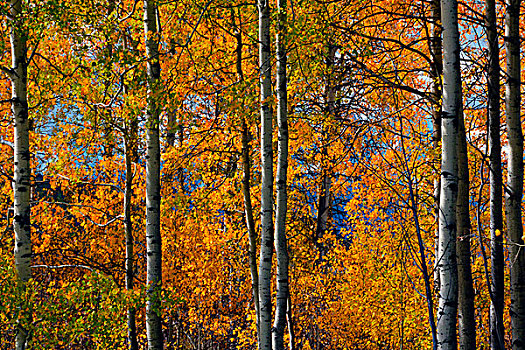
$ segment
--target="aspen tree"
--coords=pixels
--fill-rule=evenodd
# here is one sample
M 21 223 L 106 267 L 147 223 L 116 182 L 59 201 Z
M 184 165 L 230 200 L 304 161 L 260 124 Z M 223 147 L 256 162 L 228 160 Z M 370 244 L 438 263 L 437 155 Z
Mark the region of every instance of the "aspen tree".
M 441 18 L 443 29 L 443 98 L 441 127 L 442 135 L 442 150 L 441 173 L 439 229 L 439 266 L 440 273 L 439 304 L 437 328 L 438 349 L 442 350 L 457 349 L 456 329 L 458 293 L 458 281 L 456 255 L 456 205 L 458 185 L 457 138 L 458 119 L 461 106 L 461 83 L 459 57 L 460 52 L 458 22 L 458 13 L 457 0 L 441 0 Z
M 326 232 L 330 207 L 331 178 L 328 167 L 321 161 L 321 184 L 319 192 L 318 207 L 317 222 L 315 236 L 317 242 L 324 234 Z M 333 116 L 335 107 L 335 88 L 330 75 L 331 73 L 329 70 L 328 76 L 325 95 L 326 93 L 327 115 L 329 116 Z M 329 69 L 333 68 L 337 46 L 329 42 L 328 47 L 328 56 L 326 62 L 326 64 Z M 321 159 L 326 161 L 328 157 L 328 147 L 326 144 L 322 146 L 322 155 Z M 322 139 L 324 143 L 328 143 L 328 131 L 323 129 L 321 132 L 323 136 Z
M 471 228 L 469 208 L 469 187 L 470 183 L 469 178 L 468 159 L 466 137 L 464 122 L 463 109 L 459 113 L 457 150 L 458 154 L 458 194 L 456 211 L 457 219 L 457 230 L 458 238 L 456 242 L 458 273 L 458 322 L 459 344 L 461 350 L 476 350 L 476 330 L 474 300 L 474 293 L 471 264 L 470 237 Z
M 272 345 L 274 350 L 284 350 L 284 333 L 286 322 L 287 305 L 289 301 L 289 282 L 288 267 L 289 261 L 286 232 L 287 200 L 287 179 L 288 157 L 288 124 L 287 101 L 287 55 L 286 51 L 287 43 L 286 31 L 287 21 L 287 0 L 279 0 L 277 5 L 278 7 L 278 24 L 276 45 L 277 65 L 277 111 L 278 133 L 278 152 L 276 182 L 277 187 L 275 229 L 274 237 L 277 263 L 276 280 L 277 293 L 276 294 L 276 308 L 273 329 Z
M 32 248 L 31 244 L 30 181 L 31 172 L 30 163 L 29 132 L 29 126 L 27 92 L 27 38 L 28 32 L 25 26 L 23 14 L 23 0 L 10 0 L 9 9 L 11 18 L 10 39 L 12 64 L 9 74 L 12 89 L 11 102 L 14 124 L 14 167 L 13 190 L 14 198 L 13 202 L 14 208 L 14 216 L 13 223 L 15 235 L 15 243 L 14 252 L 16 272 L 23 287 L 31 278 L 31 268 Z M 26 348 L 28 337 L 28 331 L 19 323 L 16 332 L 16 350 L 22 350 Z
M 272 131 L 271 86 L 270 38 L 270 9 L 268 0 L 258 0 L 259 22 L 259 37 L 260 101 L 261 133 L 261 160 L 262 172 L 261 195 L 261 242 L 259 276 L 259 305 L 260 309 L 259 340 L 259 350 L 272 350 L 272 338 L 271 329 L 272 325 L 271 276 L 273 248 L 273 166 Z
M 498 39 L 497 34 L 495 0 L 485 0 L 485 23 L 487 35 L 488 47 L 488 122 L 490 174 L 490 204 L 491 266 L 491 297 L 490 316 L 491 350 L 504 350 L 503 310 L 504 304 L 504 274 L 503 245 L 502 190 L 501 152 L 500 135 L 500 87 L 499 78 L 500 72 Z
M 433 81 L 432 86 L 432 123 L 433 127 L 432 144 L 435 150 L 439 150 L 439 143 L 441 139 L 441 116 L 442 106 L 441 101 L 442 97 L 441 84 L 441 76 L 443 71 L 442 52 L 442 44 L 441 35 L 442 31 L 440 23 L 440 0 L 433 0 L 431 3 L 431 13 L 432 19 L 430 51 L 431 51 L 431 77 Z M 434 198 L 436 227 L 435 232 L 435 252 L 434 275 L 434 286 L 435 292 L 439 292 L 439 271 L 438 264 L 439 230 L 438 228 L 439 218 L 440 179 L 437 176 L 434 185 Z
M 125 174 L 124 199 L 123 207 L 124 215 L 125 247 L 125 286 L 127 291 L 133 291 L 134 281 L 135 276 L 134 271 L 134 248 L 133 225 L 131 217 L 132 213 L 132 204 L 133 192 L 132 185 L 133 179 L 132 162 L 136 161 L 137 155 L 137 132 L 138 122 L 136 117 L 132 117 L 130 121 L 124 121 L 122 126 L 124 150 Z M 138 350 L 136 319 L 136 311 L 134 307 L 130 307 L 127 311 L 127 336 L 128 348 L 131 350 Z M 113 42 L 109 40 L 106 46 L 104 59 L 111 60 L 113 55 Z M 107 10 L 107 18 L 110 19 L 112 14 L 115 10 L 116 6 L 115 0 L 109 0 Z M 112 132 L 111 113 L 110 118 L 106 122 L 107 129 Z M 124 40 L 123 45 L 125 50 L 130 50 L 128 40 Z M 107 90 L 111 84 L 111 81 L 107 78 L 104 84 Z M 124 84 L 123 91 L 125 98 L 128 89 Z M 117 30 L 113 27 L 112 30 Z
M 505 44 L 507 55 L 506 59 L 507 63 L 506 99 L 506 119 L 509 149 L 507 187 L 505 193 L 505 202 L 510 258 L 510 294 L 511 298 L 510 309 L 512 331 L 512 349 L 516 350 L 525 348 L 525 257 L 521 209 L 523 186 L 523 137 L 520 110 L 521 99 L 520 92 L 521 81 L 519 24 L 520 0 L 507 0 L 506 5 L 505 32 Z
M 158 47 L 159 34 L 157 27 L 156 5 L 154 0 L 144 0 L 144 30 L 147 61 L 148 91 L 146 112 L 147 142 L 146 169 L 146 232 L 148 300 L 146 307 L 146 321 L 148 349 L 163 349 L 162 326 L 160 312 L 161 303 L 160 296 L 160 290 L 162 282 L 162 255 L 160 229 L 160 158 L 159 125 L 160 109 L 158 92 L 160 76 L 160 67 Z
M 135 272 L 134 247 L 135 239 L 133 235 L 132 209 L 133 187 L 133 178 L 132 163 L 137 161 L 138 155 L 138 143 L 137 138 L 138 130 L 138 120 L 134 115 L 128 120 L 124 120 L 122 129 L 123 135 L 125 170 L 124 204 L 123 203 L 124 215 L 125 241 L 125 286 L 128 291 L 133 291 Z M 128 346 L 130 350 L 138 350 L 136 319 L 136 311 L 134 307 L 130 307 L 127 311 L 127 322 L 128 332 L 127 336 Z M 123 87 L 123 93 L 126 98 L 128 89 L 125 84 Z M 127 40 L 124 40 L 124 49 L 129 50 Z
M 250 191 L 251 182 L 249 136 L 248 125 L 243 115 L 241 118 L 242 136 L 241 135 L 242 149 L 243 179 L 243 190 L 244 206 L 246 218 L 246 223 L 249 236 L 249 254 L 250 272 L 252 283 L 252 294 L 254 301 L 254 305 L 256 316 L 256 325 L 257 331 L 259 334 L 259 321 L 260 315 L 258 281 L 257 258 L 256 254 L 257 246 L 256 240 L 257 236 L 255 229 L 255 222 L 253 213 L 253 209 Z M 238 79 L 241 84 L 244 83 L 244 76 L 242 68 L 242 35 L 239 29 L 236 28 L 236 67 Z
M 132 140 L 126 138 L 125 142 L 125 157 L 126 177 L 125 182 L 124 205 L 125 238 L 126 244 L 126 254 L 125 261 L 126 277 L 125 281 L 127 290 L 132 291 L 134 282 L 134 274 L 133 270 L 134 266 L 133 252 L 134 248 L 133 227 L 131 217 L 131 203 L 133 194 L 132 185 L 133 178 L 132 167 L 132 159 L 131 144 Z M 127 312 L 128 338 L 129 350 L 138 350 L 137 335 L 135 317 L 135 308 L 130 308 Z
M 126 175 L 125 178 L 124 201 L 124 214 L 125 236 L 125 267 L 126 273 L 125 282 L 127 291 L 133 291 L 134 281 L 134 243 L 132 215 L 133 179 L 132 162 L 136 161 L 137 155 L 137 128 L 138 124 L 136 118 L 132 117 L 130 123 L 124 122 L 124 151 Z M 138 350 L 136 322 L 135 308 L 131 307 L 127 310 L 128 344 L 130 350 Z M 125 87 L 124 93 L 127 91 Z

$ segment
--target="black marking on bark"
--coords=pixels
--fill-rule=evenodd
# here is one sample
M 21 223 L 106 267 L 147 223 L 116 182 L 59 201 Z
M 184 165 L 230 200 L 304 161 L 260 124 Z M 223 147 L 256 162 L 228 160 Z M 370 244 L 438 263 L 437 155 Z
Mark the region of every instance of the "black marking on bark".
M 156 61 L 156 62 L 151 63 L 151 69 L 152 77 L 156 80 L 160 78 L 160 73 L 161 69 L 160 62 Z
M 444 305 L 446 306 L 453 307 L 455 308 L 457 304 L 457 302 L 452 301 L 448 300 L 450 301 L 445 301 Z
M 20 153 L 22 159 L 25 160 L 30 160 L 30 152 L 31 151 L 27 150 Z
M 444 119 L 457 119 L 455 114 L 450 113 L 445 111 L 442 111 L 441 118 Z

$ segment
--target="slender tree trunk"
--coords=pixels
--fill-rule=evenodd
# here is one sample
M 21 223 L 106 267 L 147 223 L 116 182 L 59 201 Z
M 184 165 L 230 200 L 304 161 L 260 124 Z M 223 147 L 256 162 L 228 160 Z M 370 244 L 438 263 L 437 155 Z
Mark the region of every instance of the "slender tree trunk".
M 293 321 L 292 306 L 291 297 L 289 291 L 288 296 L 287 319 L 288 330 L 289 336 L 289 350 L 295 350 L 296 348 L 296 343 L 294 327 Z
M 133 147 L 130 147 L 130 139 L 126 134 L 125 139 L 125 155 L 126 177 L 125 187 L 124 206 L 125 237 L 126 249 L 125 270 L 126 268 L 126 289 L 129 291 L 133 291 L 134 278 L 134 259 L 133 254 L 134 246 L 133 229 L 131 217 L 131 205 L 133 193 L 132 186 L 133 175 L 132 170 L 132 151 Z M 128 333 L 128 345 L 130 350 L 138 350 L 135 314 L 135 310 L 133 307 L 128 309 L 127 313 Z
M 148 92 L 146 112 L 147 128 L 146 184 L 146 204 L 147 210 L 146 214 L 147 268 L 148 300 L 146 306 L 146 322 L 148 349 L 153 350 L 163 350 L 162 324 L 160 314 L 161 306 L 160 293 L 162 282 L 162 256 L 160 226 L 160 153 L 159 134 L 160 110 L 158 93 L 160 76 L 160 65 L 158 51 L 158 37 L 155 0 L 144 0 L 144 25 L 146 45 L 148 83 Z
M 433 0 L 431 4 L 432 28 L 430 50 L 431 48 L 432 60 L 431 74 L 432 82 L 432 119 L 433 127 L 432 144 L 434 149 L 438 151 L 441 138 L 441 111 L 442 107 L 441 102 L 442 97 L 441 84 L 441 76 L 443 71 L 442 52 L 442 42 L 441 38 L 442 30 L 440 23 L 440 15 L 441 7 L 440 0 Z M 435 248 L 434 277 L 434 293 L 439 294 L 439 278 L 438 259 L 437 259 L 439 247 L 439 211 L 440 189 L 440 179 L 438 175 L 434 183 L 434 194 L 435 220 L 436 224 L 435 233 Z M 435 164 L 437 164 L 438 157 L 436 155 Z
M 328 154 L 327 144 L 323 144 L 322 147 L 321 176 L 322 176 L 318 202 L 318 207 L 317 222 L 315 236 L 315 240 L 318 244 L 318 240 L 326 233 L 330 207 L 330 197 L 331 181 L 330 172 L 327 165 L 323 162 L 327 162 Z M 326 112 L 327 116 L 333 116 L 335 111 L 335 88 L 332 82 L 331 72 L 329 72 L 326 88 L 326 101 L 327 105 Z M 337 47 L 329 42 L 328 49 L 328 55 L 326 63 L 328 70 L 332 68 L 334 64 Z M 327 137 L 324 137 L 327 133 L 323 126 L 322 137 L 323 142 L 327 143 Z
M 243 189 L 246 223 L 249 236 L 249 255 L 250 271 L 252 283 L 252 294 L 256 316 L 256 324 L 257 332 L 259 335 L 259 321 L 260 317 L 258 276 L 257 263 L 257 235 L 255 229 L 255 223 L 250 191 L 251 186 L 250 181 L 251 177 L 250 164 L 249 132 L 248 126 L 244 117 L 241 117 L 242 135 L 242 152 L 243 174 Z M 244 77 L 242 67 L 242 35 L 240 30 L 235 33 L 237 43 L 236 52 L 237 56 L 236 65 L 238 78 L 240 83 L 244 84 Z
M 438 349 L 442 350 L 457 349 L 456 329 L 458 294 L 458 281 L 456 255 L 456 205 L 458 185 L 457 134 L 458 118 L 461 106 L 461 83 L 459 59 L 460 52 L 458 22 L 457 0 L 441 0 L 441 16 L 443 28 L 443 61 L 444 65 L 443 84 L 442 137 L 442 151 L 441 174 L 439 231 L 439 253 L 440 287 L 437 329 Z
M 268 0 L 258 0 L 259 20 L 259 48 L 260 82 L 261 87 L 260 98 L 261 104 L 260 108 L 261 118 L 261 159 L 262 173 L 261 196 L 261 243 L 259 277 L 260 335 L 259 333 L 260 350 L 272 350 L 272 334 L 271 330 L 272 324 L 271 277 L 273 246 L 273 164 L 272 131 L 271 88 L 270 36 L 270 13 Z
M 277 191 L 276 200 L 276 213 L 274 239 L 275 243 L 277 265 L 276 280 L 276 308 L 273 329 L 273 350 L 284 350 L 284 335 L 286 323 L 287 308 L 289 299 L 289 280 L 288 267 L 289 261 L 286 232 L 287 200 L 287 179 L 288 157 L 288 124 L 287 101 L 287 71 L 286 67 L 287 61 L 286 45 L 287 7 L 287 0 L 278 0 L 278 24 L 276 45 L 277 63 L 277 111 L 278 133 L 278 152 L 276 182 Z
M 510 311 L 512 330 L 512 350 L 525 349 L 525 256 L 521 211 L 523 187 L 523 134 L 521 125 L 520 106 L 521 102 L 520 89 L 521 83 L 519 23 L 520 0 L 507 0 L 507 10 L 505 24 L 505 43 L 507 55 L 506 111 L 506 119 L 509 147 L 507 189 L 505 193 L 506 213 L 510 258 L 510 288 L 511 300 Z
M 171 110 L 168 114 L 168 120 L 166 138 L 166 142 L 169 147 L 175 147 L 175 141 L 177 141 L 180 148 L 182 148 L 184 140 L 184 129 L 183 124 L 181 118 L 177 121 L 175 113 L 174 114 Z M 180 189 L 180 193 L 185 193 L 184 182 L 184 170 L 181 163 L 176 172 L 174 176 L 174 180 L 178 181 Z
M 30 181 L 31 170 L 30 165 L 29 130 L 27 91 L 27 30 L 24 25 L 22 11 L 22 0 L 10 0 L 10 7 L 11 22 L 10 37 L 12 63 L 10 76 L 11 80 L 12 94 L 11 106 L 14 120 L 14 180 L 13 184 L 14 200 L 14 218 L 13 223 L 15 235 L 15 244 L 14 251 L 15 263 L 18 279 L 23 288 L 31 277 L 31 260 L 32 256 L 31 237 L 30 192 L 31 194 Z M 28 340 L 28 330 L 19 322 L 16 331 L 16 350 L 25 350 Z
M 259 285 L 257 263 L 257 235 L 255 229 L 255 225 L 250 190 L 250 154 L 248 139 L 248 128 L 246 122 L 243 117 L 242 124 L 242 150 L 243 172 L 243 190 L 246 220 L 249 237 L 249 255 L 250 271 L 252 283 L 252 294 L 256 316 L 256 327 L 259 335 L 260 310 L 259 303 Z
M 471 265 L 470 238 L 471 226 L 469 208 L 469 175 L 466 136 L 464 123 L 463 110 L 461 110 L 459 115 L 458 130 L 458 193 L 456 213 L 457 219 L 457 228 L 458 238 L 456 243 L 458 272 L 458 325 L 460 348 L 462 350 L 476 350 L 476 331 L 474 301 L 474 292 Z
M 408 165 L 408 160 L 403 137 L 400 137 L 400 141 L 404 159 L 405 173 L 407 174 L 410 206 L 412 210 L 418 243 L 420 257 L 421 269 L 423 275 L 428 312 L 428 316 L 431 332 L 433 345 L 433 349 L 437 350 L 437 336 L 434 312 L 433 298 L 430 277 L 428 271 L 425 253 L 425 248 L 422 236 L 416 200 L 416 196 L 411 178 L 411 172 Z M 399 119 L 400 129 L 400 134 L 404 136 L 402 118 Z
M 317 243 L 322 236 L 323 236 L 326 231 L 327 227 L 328 217 L 330 206 L 330 195 L 331 179 L 329 175 L 328 171 L 325 166 L 322 165 L 322 177 L 320 190 L 318 204 L 318 209 L 317 222 L 315 236 L 315 240 Z M 326 160 L 328 153 L 325 146 L 322 152 L 322 159 Z
M 503 310 L 504 304 L 504 268 L 503 245 L 502 190 L 501 152 L 500 135 L 500 87 L 499 76 L 500 72 L 499 57 L 499 49 L 496 22 L 495 0 L 485 0 L 485 22 L 488 44 L 488 122 L 489 144 L 490 174 L 490 223 L 491 245 L 491 287 L 493 297 L 490 308 L 490 318 L 491 350 L 504 350 Z
M 184 169 L 182 165 L 182 163 L 177 170 L 178 174 L 178 179 L 181 193 L 185 194 L 185 185 L 184 187 L 185 181 Z M 181 148 L 183 147 L 184 139 L 184 127 L 183 122 L 181 118 L 179 118 L 178 131 L 178 137 L 179 147 Z
M 124 120 L 123 125 L 125 134 L 123 138 L 124 146 L 124 154 L 126 171 L 125 176 L 124 203 L 123 205 L 124 213 L 125 245 L 125 280 L 126 290 L 133 291 L 134 279 L 134 259 L 133 254 L 134 248 L 133 227 L 131 217 L 131 209 L 133 193 L 132 186 L 133 175 L 132 170 L 132 161 L 137 160 L 137 144 L 136 140 L 138 123 L 135 117 L 128 123 Z M 135 308 L 131 307 L 127 311 L 127 326 L 128 332 L 127 336 L 128 348 L 131 350 L 138 350 L 136 323 Z M 111 60 L 113 53 L 113 43 L 106 37 L 107 42 L 106 49 L 106 59 Z M 115 0 L 108 0 L 107 16 L 109 18 L 115 9 Z M 113 130 L 110 118 L 106 122 L 106 127 L 105 136 L 110 135 Z M 125 50 L 130 50 L 126 39 L 123 43 Z M 105 85 L 107 89 L 110 86 L 111 82 L 106 78 Z M 124 84 L 123 89 L 124 97 L 127 92 L 127 86 Z
M 168 114 L 168 122 L 167 127 L 166 142 L 168 146 L 173 147 L 175 144 L 176 135 L 177 127 L 177 123 L 175 114 L 171 110 Z

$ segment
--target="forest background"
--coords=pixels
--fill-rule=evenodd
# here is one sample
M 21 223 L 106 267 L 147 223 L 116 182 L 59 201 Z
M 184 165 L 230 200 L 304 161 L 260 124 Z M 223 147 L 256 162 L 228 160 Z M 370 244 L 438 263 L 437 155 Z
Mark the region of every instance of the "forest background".
M 292 349 L 427 349 L 438 346 L 435 328 L 440 286 L 437 207 L 440 198 L 442 73 L 440 3 L 435 1 L 361 0 L 251 2 L 216 0 L 143 1 L 113 0 L 14 0 L 0 3 L 1 26 L 0 57 L 2 73 L 0 92 L 0 348 L 41 349 L 115 349 L 156 347 L 149 325 L 160 325 L 160 342 L 167 349 L 255 349 L 262 341 L 255 283 L 264 226 L 264 169 L 277 173 L 281 163 L 267 160 L 260 144 L 279 154 L 284 119 L 288 129 L 286 236 L 289 278 L 284 342 Z M 461 348 L 523 348 L 511 330 L 510 272 L 518 259 L 511 250 L 524 242 L 512 240 L 501 200 L 513 187 L 503 184 L 509 172 L 510 149 L 505 86 L 508 82 L 509 7 L 521 10 L 520 3 L 467 1 L 458 5 L 464 129 L 466 172 L 462 174 L 467 222 L 465 232 L 458 227 L 458 252 L 465 252 L 470 271 L 470 306 L 474 343 Z M 278 66 L 285 67 L 285 112 L 268 117 L 279 126 L 267 135 L 258 110 L 277 111 L 282 105 Z M 158 161 L 160 188 L 153 196 L 146 170 L 151 159 Z M 159 241 L 151 237 L 150 199 L 157 201 Z M 268 13 L 268 44 L 261 39 L 261 14 Z M 160 272 L 151 280 L 149 257 L 155 254 Z M 22 128 L 27 135 L 28 148 L 17 153 Z M 158 159 L 150 156 L 156 131 L 159 136 Z M 495 140 L 501 143 L 500 171 L 496 169 Z M 463 332 L 460 304 L 459 340 L 468 338 Z M 500 174 L 500 192 L 494 189 L 494 174 Z M 269 57 L 263 62 L 258 55 L 266 48 Z M 268 269 L 273 281 L 276 264 Z M 269 295 L 278 293 L 274 282 Z

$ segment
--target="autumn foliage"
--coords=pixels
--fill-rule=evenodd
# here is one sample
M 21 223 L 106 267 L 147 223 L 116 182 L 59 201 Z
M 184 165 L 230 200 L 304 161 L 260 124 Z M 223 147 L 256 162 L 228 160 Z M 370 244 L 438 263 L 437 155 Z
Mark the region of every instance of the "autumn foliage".
M 0 84 L 0 345 L 13 349 L 18 323 L 29 329 L 29 349 L 128 349 L 126 313 L 131 307 L 136 311 L 139 348 L 146 349 L 145 307 L 148 296 L 146 282 L 146 118 L 144 112 L 148 98 L 154 98 L 161 107 L 161 192 L 162 288 L 158 290 L 165 349 L 257 349 L 257 333 L 251 288 L 248 239 L 243 193 L 242 142 L 243 122 L 248 126 L 252 201 L 258 235 L 260 231 L 261 176 L 257 7 L 251 2 L 216 0 L 158 1 L 157 12 L 161 84 L 154 96 L 147 97 L 146 60 L 141 2 L 126 0 L 37 0 L 23 1 L 29 60 L 27 86 L 30 118 L 32 279 L 24 287 L 17 279 L 13 257 L 13 121 L 10 104 L 11 83 L 6 74 Z M 434 182 L 439 175 L 440 151 L 433 146 L 432 102 L 430 2 L 423 1 L 307 1 L 290 1 L 288 8 L 288 78 L 289 148 L 287 229 L 292 319 L 295 349 L 431 349 L 432 345 L 422 267 L 426 264 L 432 279 L 435 256 Z M 471 257 L 478 347 L 487 347 L 489 340 L 488 244 L 489 240 L 485 51 L 482 37 L 483 21 L 477 3 L 467 2 L 460 10 L 463 56 L 464 109 L 470 177 Z M 134 248 L 134 289 L 126 290 L 124 206 L 126 171 L 126 149 L 132 152 L 131 218 Z M 1 25 L 0 64 L 10 67 L 8 3 L 0 4 Z M 317 235 L 319 201 L 325 177 L 330 180 L 327 231 Z M 504 175 L 506 175 L 506 131 L 502 129 Z M 241 38 L 242 62 L 237 62 L 237 32 Z M 277 18 L 274 1 L 270 1 L 272 22 Z M 504 321 L 509 330 L 508 293 Z M 511 335 L 506 332 L 505 342 L 510 345 Z M 245 75 L 240 81 L 237 64 Z

